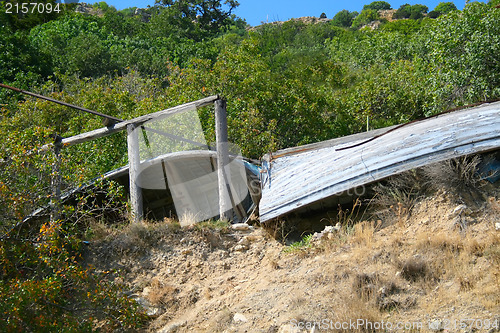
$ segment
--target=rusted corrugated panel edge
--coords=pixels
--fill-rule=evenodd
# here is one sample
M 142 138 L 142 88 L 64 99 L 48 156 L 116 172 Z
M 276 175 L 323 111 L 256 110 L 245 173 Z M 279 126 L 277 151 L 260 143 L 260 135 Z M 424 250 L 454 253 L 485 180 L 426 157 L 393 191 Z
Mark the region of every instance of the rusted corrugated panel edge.
M 364 133 L 311 145 L 282 150 L 265 157 L 262 176 L 262 198 L 259 205 L 260 221 L 264 222 L 282 216 L 299 208 L 326 198 L 388 177 L 405 171 L 437 162 L 470 154 L 492 150 L 500 147 L 500 101 L 454 112 L 412 123 L 388 133 L 368 143 L 349 149 L 339 151 L 336 149 L 362 142 L 370 135 L 378 135 L 381 130 Z

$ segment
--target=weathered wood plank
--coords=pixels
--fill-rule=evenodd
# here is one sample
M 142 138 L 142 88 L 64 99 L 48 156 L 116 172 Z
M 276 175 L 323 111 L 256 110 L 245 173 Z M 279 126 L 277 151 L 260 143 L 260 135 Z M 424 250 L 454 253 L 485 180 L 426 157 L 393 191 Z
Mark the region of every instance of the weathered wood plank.
M 51 190 L 52 194 L 50 202 L 51 211 L 50 214 L 50 221 L 53 223 L 57 221 L 61 218 L 61 189 L 62 179 L 60 171 L 61 163 L 61 157 L 60 152 L 62 147 L 60 141 L 57 137 L 54 146 L 54 150 L 55 160 L 52 166 L 51 185 Z
M 177 106 L 153 113 L 138 117 L 130 120 L 119 122 L 110 126 L 101 128 L 67 138 L 62 139 L 62 143 L 63 147 L 77 144 L 108 136 L 126 129 L 129 124 L 133 124 L 136 126 L 141 125 L 148 121 L 160 118 L 168 115 L 172 115 L 186 111 L 195 108 L 199 108 L 205 106 L 210 105 L 220 98 L 217 94 L 213 96 L 207 97 L 202 99 Z M 51 145 L 42 146 L 42 150 L 48 150 Z
M 226 102 L 223 100 L 216 100 L 215 105 L 216 140 L 217 154 L 217 168 L 218 182 L 220 220 L 229 220 L 231 216 L 230 215 L 232 205 L 231 204 L 229 189 L 228 177 L 229 167 L 226 171 L 226 166 L 228 166 L 229 162 L 228 136 L 227 123 Z
M 127 127 L 128 158 L 129 160 L 129 185 L 130 201 L 132 209 L 132 218 L 134 222 L 139 222 L 143 217 L 143 204 L 142 191 L 140 187 L 137 182 L 139 174 L 140 168 L 139 139 L 137 127 L 135 124 L 129 124 Z

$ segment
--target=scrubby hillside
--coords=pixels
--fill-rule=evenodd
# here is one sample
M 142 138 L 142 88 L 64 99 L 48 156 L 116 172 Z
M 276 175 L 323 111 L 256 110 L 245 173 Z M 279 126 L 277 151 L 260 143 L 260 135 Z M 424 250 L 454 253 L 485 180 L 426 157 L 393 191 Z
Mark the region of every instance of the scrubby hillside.
M 378 213 L 364 217 L 369 222 L 355 227 L 347 220 L 329 242 L 309 246 L 307 239 L 289 249 L 258 228 L 248 244 L 237 244 L 246 234 L 200 228 L 173 231 L 163 223 L 128 226 L 127 194 L 123 187 L 99 182 L 91 192 L 80 195 L 74 205 L 64 205 L 48 224 L 24 223 L 24 218 L 41 207 L 57 206 L 57 192 L 51 184 L 62 183 L 62 191 L 70 191 L 111 170 L 128 164 L 126 135 L 116 135 L 62 149 L 59 160 L 48 146 L 58 140 L 102 127 L 101 118 L 1 88 L 0 93 L 0 327 L 0 331 L 89 332 L 97 326 L 103 331 L 143 328 L 145 320 L 128 294 L 117 293 L 122 285 L 107 283 L 108 267 L 125 268 L 122 278 L 137 300 L 149 300 L 158 318 L 149 325 L 159 328 L 180 321 L 180 330 L 254 330 L 278 327 L 294 318 L 311 319 L 328 314 L 337 318 L 365 313 L 381 318 L 421 311 L 445 313 L 426 299 L 436 296 L 448 311 L 461 295 L 479 295 L 472 301 L 471 315 L 485 315 L 499 303 L 491 289 L 499 285 L 494 274 L 498 250 L 493 240 L 474 235 L 475 228 L 491 228 L 494 218 L 489 207 L 482 219 L 481 207 L 468 204 L 478 199 L 486 208 L 500 199 L 491 191 L 492 202 L 471 195 L 458 200 L 464 191 L 449 191 L 441 205 L 445 218 L 415 220 L 415 213 L 406 217 L 417 197 L 397 190 L 395 199 L 379 201 Z M 500 11 L 497 0 L 467 3 L 463 10 L 448 10 L 424 17 L 422 5 L 403 5 L 397 16 L 408 19 L 387 22 L 382 19 L 379 29 L 363 29 L 366 24 L 380 19 L 377 12 L 390 4 L 376 0 L 358 13 L 343 11 L 314 25 L 300 19 L 248 29 L 244 20 L 232 14 L 238 2 L 214 0 L 163 0 L 143 11 L 132 8 L 118 11 L 104 2 L 92 5 L 92 10 L 75 13 L 76 5 L 63 6 L 62 12 L 18 14 L 11 10 L 22 1 L 0 1 L 0 82 L 125 120 L 217 94 L 227 99 L 228 137 L 246 157 L 258 159 L 269 152 L 407 122 L 467 104 L 500 98 Z M 453 220 L 445 214 L 464 203 L 473 211 L 466 219 L 476 220 L 467 231 L 450 230 L 446 236 L 431 232 L 433 226 L 447 233 Z M 213 107 L 197 109 L 206 142 L 215 141 Z M 415 281 L 404 277 L 404 263 L 422 252 L 429 261 L 417 259 Z M 302 234 L 297 225 L 283 220 L 280 236 Z M 440 291 L 461 287 L 453 302 L 438 296 Z M 83 266 L 82 253 L 99 268 Z M 469 236 L 479 244 L 475 255 L 470 249 Z M 395 286 L 384 293 L 378 291 L 393 280 Z M 106 216 L 98 206 L 98 202 L 113 211 Z M 368 296 L 355 296 L 368 284 Z M 310 216 L 311 224 L 326 222 Z M 433 240 L 424 242 L 426 231 Z M 460 281 L 459 268 L 467 279 Z M 419 238 L 412 232 L 418 226 Z
M 412 176 L 411 172 L 383 185 L 383 191 L 377 188 L 379 199 L 392 204 L 381 210 L 373 200 L 367 209 L 363 204 L 360 222 L 349 218 L 359 214 L 341 214 L 329 221 L 336 229 L 306 237 L 301 241 L 286 246 L 281 238 L 292 227 L 284 221 L 266 226 L 256 225 L 247 231 L 236 230 L 222 223 L 206 223 L 182 230 L 175 221 L 139 224 L 117 231 L 100 224 L 94 225 L 97 237 L 89 243 L 87 260 L 103 271 L 117 270 L 109 277 L 128 286 L 128 295 L 142 304 L 151 319 L 147 331 L 158 332 L 277 332 L 370 331 L 366 325 L 395 325 L 390 331 L 403 331 L 395 328 L 398 323 L 411 326 L 413 332 L 429 332 L 435 328 L 452 332 L 477 332 L 481 324 L 490 327 L 486 332 L 497 332 L 500 319 L 500 230 L 494 230 L 500 216 L 500 192 L 498 187 L 483 182 L 467 189 L 459 184 L 444 183 L 434 190 L 406 196 L 404 189 Z M 337 330 L 342 323 L 359 323 L 364 320 L 360 327 L 349 325 Z M 454 327 L 460 324 L 468 325 L 463 330 Z M 295 330 L 300 324 L 310 329 Z M 322 325 L 312 330 L 314 323 Z

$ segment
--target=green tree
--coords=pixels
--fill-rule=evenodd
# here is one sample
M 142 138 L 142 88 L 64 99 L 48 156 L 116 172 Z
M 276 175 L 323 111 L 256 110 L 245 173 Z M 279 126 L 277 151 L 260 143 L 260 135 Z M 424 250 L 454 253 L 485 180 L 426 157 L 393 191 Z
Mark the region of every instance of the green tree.
M 418 4 L 414 5 L 404 4 L 393 14 L 393 18 L 396 19 L 405 19 L 403 18 L 417 19 L 422 18 L 424 13 L 427 13 L 428 9 L 428 7 L 424 5 Z
M 78 73 L 85 77 L 95 77 L 100 76 L 116 68 L 115 64 L 111 62 L 111 57 L 109 50 L 99 37 L 93 34 L 80 34 L 80 35 L 70 40 L 64 51 L 67 56 L 66 59 L 66 68 L 69 73 Z M 85 53 L 81 51 L 85 49 Z
M 489 0 L 488 3 L 489 6 L 493 8 L 493 7 L 498 8 L 499 8 L 500 4 L 500 0 Z
M 435 11 L 442 14 L 446 14 L 450 12 L 458 10 L 456 6 L 453 2 L 441 2 L 435 7 L 434 11 Z
M 110 46 L 106 44 L 109 34 L 103 26 L 103 22 L 101 18 L 93 16 L 87 16 L 75 14 L 37 26 L 31 30 L 29 38 L 31 47 L 35 49 L 38 55 L 48 61 L 52 73 L 58 71 L 64 73 L 77 73 L 81 75 L 96 77 L 103 75 L 109 70 L 116 68 L 112 62 L 109 53 Z
M 162 16 L 170 22 L 167 23 L 176 25 L 183 30 L 187 30 L 187 37 L 198 40 L 202 39 L 208 36 L 213 36 L 228 28 L 232 22 L 232 11 L 240 5 L 236 0 L 226 0 L 222 3 L 221 0 L 156 0 L 156 4 L 167 10 L 167 14 Z
M 108 5 L 105 1 L 100 1 L 102 2 L 95 3 L 93 6 L 93 7 L 101 10 L 105 13 L 114 13 L 117 11 L 115 7 L 113 6 Z
M 489 6 L 483 3 L 474 2 L 466 5 L 463 11 L 454 11 L 445 16 L 428 29 L 426 44 L 430 51 L 428 57 L 430 68 L 435 74 L 431 78 L 430 86 L 435 93 L 433 102 L 437 108 L 446 108 L 500 97 L 500 62 L 498 56 L 500 52 L 500 10 L 491 10 Z
M 411 6 L 411 10 L 410 19 L 412 19 L 416 20 L 422 18 L 423 18 L 423 14 L 428 12 L 428 7 L 424 5 L 418 4 Z
M 335 25 L 341 27 L 351 27 L 352 23 L 354 19 L 358 14 L 358 12 L 351 12 L 345 9 L 340 11 L 333 17 L 332 22 Z
M 393 19 L 400 19 L 409 18 L 411 14 L 411 5 L 408 4 L 404 4 L 400 6 L 400 7 L 393 15 Z
M 364 25 L 369 24 L 369 23 L 377 20 L 380 19 L 380 15 L 379 15 L 378 11 L 371 9 L 363 9 L 359 15 L 355 17 L 352 23 L 352 27 L 355 28 L 359 28 Z
M 434 10 L 430 12 L 429 12 L 427 16 L 429 18 L 434 19 L 442 15 L 440 12 Z
M 392 9 L 391 5 L 388 2 L 384 1 L 375 1 L 371 3 L 363 6 L 363 10 L 367 9 L 378 10 L 388 10 Z

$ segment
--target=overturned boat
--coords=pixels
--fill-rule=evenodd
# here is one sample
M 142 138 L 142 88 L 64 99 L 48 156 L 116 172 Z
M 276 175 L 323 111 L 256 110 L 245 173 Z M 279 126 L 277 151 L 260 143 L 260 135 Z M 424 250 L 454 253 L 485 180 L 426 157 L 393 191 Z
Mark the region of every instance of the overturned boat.
M 346 198 L 345 194 L 399 173 L 427 165 L 463 156 L 494 151 L 500 149 L 500 102 L 493 102 L 445 113 L 405 124 L 352 135 L 327 141 L 281 150 L 265 156 L 262 168 L 262 198 L 259 205 L 260 222 L 265 222 L 295 212 L 320 209 L 327 206 L 334 206 L 340 203 Z

